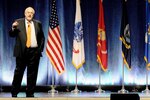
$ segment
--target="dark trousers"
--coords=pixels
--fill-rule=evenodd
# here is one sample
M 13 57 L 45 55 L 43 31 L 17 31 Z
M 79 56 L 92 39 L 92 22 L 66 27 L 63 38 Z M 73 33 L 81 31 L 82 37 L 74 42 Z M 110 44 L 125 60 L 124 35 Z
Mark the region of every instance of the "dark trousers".
M 15 68 L 13 80 L 12 85 L 12 94 L 16 94 L 16 95 L 18 94 L 20 89 L 23 76 L 24 72 L 27 66 L 27 83 L 26 94 L 29 95 L 33 95 L 34 93 L 35 88 L 36 84 L 38 69 L 40 57 L 40 55 L 37 48 L 26 48 L 25 51 L 24 55 L 21 57 L 16 57 L 16 68 Z

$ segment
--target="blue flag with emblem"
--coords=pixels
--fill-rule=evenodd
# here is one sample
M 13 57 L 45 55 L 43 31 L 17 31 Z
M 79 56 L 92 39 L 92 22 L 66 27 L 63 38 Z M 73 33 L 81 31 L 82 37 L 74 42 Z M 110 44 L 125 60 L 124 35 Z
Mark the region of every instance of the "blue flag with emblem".
M 150 0 L 146 0 L 146 27 L 145 40 L 145 57 L 144 58 L 146 62 L 146 66 L 149 70 L 150 68 Z

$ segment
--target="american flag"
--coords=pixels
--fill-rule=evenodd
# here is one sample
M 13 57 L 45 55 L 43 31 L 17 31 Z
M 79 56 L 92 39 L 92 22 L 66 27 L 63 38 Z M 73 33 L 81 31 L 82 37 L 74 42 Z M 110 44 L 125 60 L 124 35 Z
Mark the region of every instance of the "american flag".
M 46 48 L 46 53 L 52 64 L 54 68 L 55 68 L 59 75 L 63 73 L 65 71 L 64 62 L 63 54 L 62 49 L 62 43 L 60 35 L 60 30 L 58 17 L 57 12 L 56 4 L 56 0 L 53 0 L 52 3 L 51 13 L 49 25 L 48 38 Z

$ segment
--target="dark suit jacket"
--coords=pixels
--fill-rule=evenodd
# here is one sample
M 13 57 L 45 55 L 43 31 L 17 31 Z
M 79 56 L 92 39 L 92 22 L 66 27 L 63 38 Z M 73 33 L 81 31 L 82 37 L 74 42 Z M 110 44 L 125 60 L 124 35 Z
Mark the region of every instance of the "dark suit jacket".
M 9 31 L 9 35 L 12 37 L 16 37 L 16 41 L 14 49 L 14 56 L 17 57 L 22 57 L 23 54 L 26 47 L 27 36 L 26 35 L 25 19 L 26 18 L 23 18 L 15 20 L 20 24 L 13 30 L 12 29 Z M 45 38 L 44 35 L 42 27 L 42 24 L 38 21 L 33 19 L 34 27 L 35 27 L 35 31 L 38 47 L 38 51 L 41 55 L 42 50 L 43 52 Z

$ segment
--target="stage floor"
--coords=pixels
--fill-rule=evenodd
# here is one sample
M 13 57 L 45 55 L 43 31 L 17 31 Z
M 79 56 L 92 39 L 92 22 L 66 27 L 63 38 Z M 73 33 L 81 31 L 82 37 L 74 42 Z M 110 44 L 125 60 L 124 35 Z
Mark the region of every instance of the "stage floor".
M 53 94 L 46 92 L 37 92 L 35 93 L 35 97 L 33 98 L 26 98 L 26 96 L 24 92 L 19 93 L 17 98 L 12 98 L 10 92 L 1 92 L 0 95 L 0 100 L 110 100 L 110 97 L 111 93 L 114 93 L 116 94 L 118 92 L 113 92 L 109 93 L 111 92 L 102 93 L 88 92 L 83 92 L 75 94 L 76 93 L 65 92 L 61 92 Z M 140 98 L 140 100 L 150 100 L 150 93 L 137 93 L 136 91 L 136 94 L 139 94 Z M 135 92 L 130 92 L 132 93 L 128 92 L 130 93 L 128 94 L 132 94 Z

